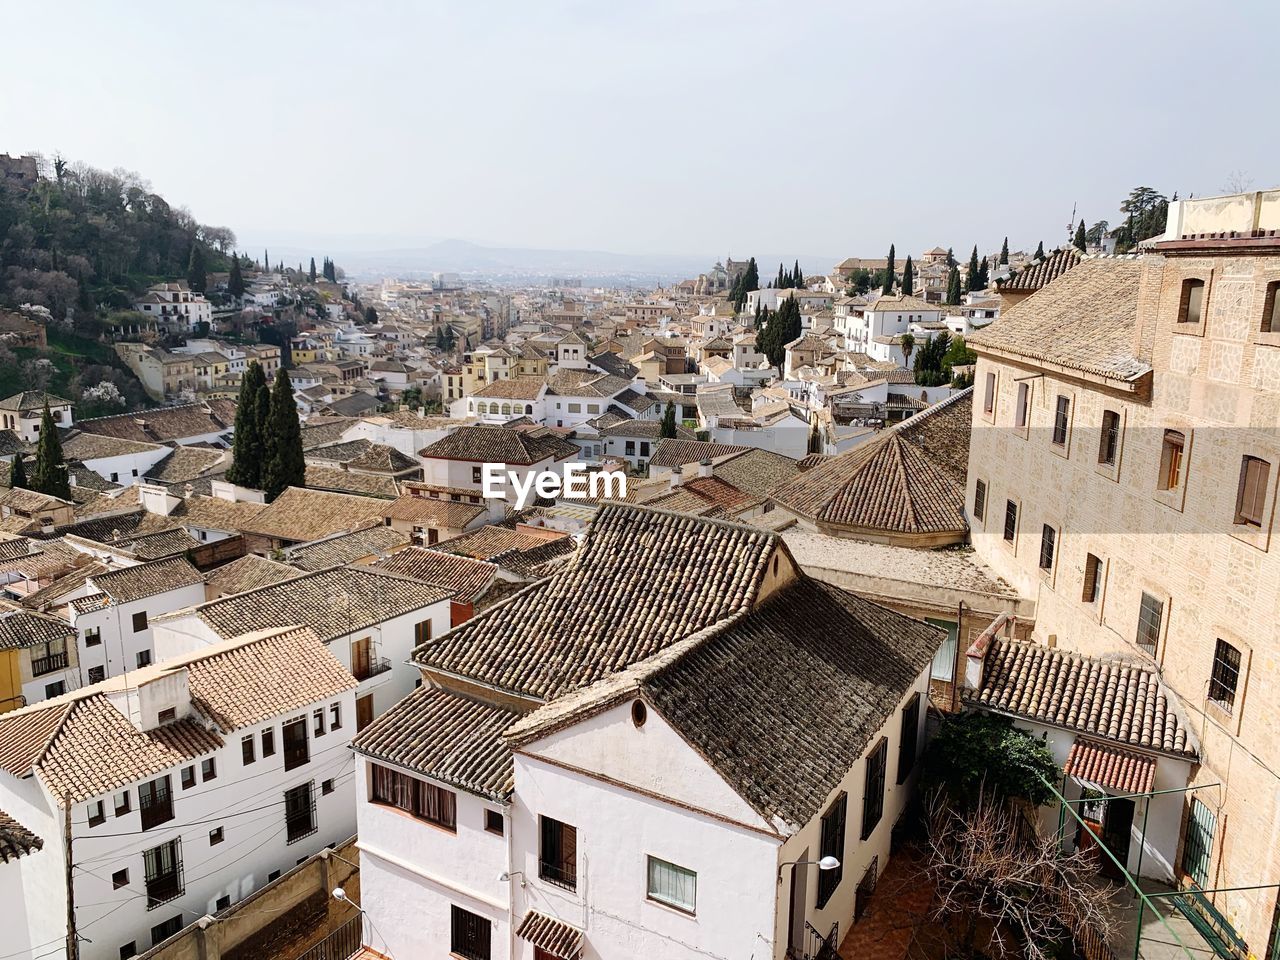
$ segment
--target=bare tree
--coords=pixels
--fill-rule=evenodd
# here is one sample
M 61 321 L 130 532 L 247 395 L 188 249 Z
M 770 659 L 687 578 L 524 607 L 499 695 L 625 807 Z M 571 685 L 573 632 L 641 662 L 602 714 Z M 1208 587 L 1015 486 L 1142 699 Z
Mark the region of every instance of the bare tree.
M 1228 174 L 1225 182 L 1220 189 L 1225 194 L 1236 194 L 1249 192 L 1255 181 L 1243 170 L 1233 170 Z
M 927 843 L 928 873 L 936 888 L 934 917 L 956 940 L 954 954 L 971 958 L 981 951 L 1000 960 L 1017 957 L 1027 960 L 1051 960 L 1056 945 L 1090 935 L 1107 941 L 1117 929 L 1111 910 L 1115 890 L 1098 882 L 1096 861 L 1084 852 L 1064 853 L 1055 836 L 1036 836 L 1012 805 L 1003 804 L 984 793 L 975 808 L 962 812 L 938 799 L 932 808 Z M 979 937 L 989 937 L 989 944 L 979 945 Z

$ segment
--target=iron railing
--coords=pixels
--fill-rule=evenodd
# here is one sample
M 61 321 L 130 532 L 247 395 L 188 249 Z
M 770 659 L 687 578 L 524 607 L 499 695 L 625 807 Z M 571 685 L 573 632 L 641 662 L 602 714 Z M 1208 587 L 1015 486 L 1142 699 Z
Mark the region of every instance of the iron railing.
M 320 942 L 312 946 L 297 956 L 294 960 L 348 960 L 362 950 L 362 916 L 357 914 L 332 931 Z
M 367 661 L 357 664 L 353 670 L 353 674 L 358 681 L 363 681 L 391 670 L 391 661 L 387 658 L 374 658 L 370 657 Z

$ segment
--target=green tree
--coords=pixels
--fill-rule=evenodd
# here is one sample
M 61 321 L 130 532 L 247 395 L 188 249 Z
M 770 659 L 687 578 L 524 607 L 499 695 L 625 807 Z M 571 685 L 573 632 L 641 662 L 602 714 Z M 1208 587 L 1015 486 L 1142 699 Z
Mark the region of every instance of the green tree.
M 316 264 L 313 256 L 310 259 L 309 272 L 309 280 L 311 283 L 315 283 L 317 278 Z
M 270 269 L 269 251 L 264 248 L 264 255 L 262 263 L 262 269 L 264 273 L 270 273 L 271 267 Z
M 1075 233 L 1073 245 L 1083 253 L 1087 248 L 1086 225 L 1082 218 Z
M 673 438 L 677 436 L 676 428 L 675 409 L 672 402 L 668 400 L 663 416 L 660 429 L 660 439 Z
M 904 358 L 904 365 L 910 369 L 911 364 L 911 357 L 915 349 L 916 343 L 914 335 L 908 332 L 901 335 L 900 345 Z
M 1003 241 L 999 259 L 999 265 L 1007 265 L 1009 262 L 1008 238 L 1006 236 Z
M 989 285 L 989 266 L 987 257 L 984 256 L 980 262 L 978 274 L 979 282 L 978 290 L 985 290 Z
M 370 305 L 365 308 L 364 315 L 365 322 L 369 324 L 376 324 L 379 318 L 377 310 L 373 305 Z
M 981 285 L 979 285 L 979 263 L 976 243 L 971 253 L 968 266 L 967 277 L 967 287 L 970 292 L 982 289 Z
M 200 243 L 192 243 L 187 268 L 187 282 L 192 290 L 203 294 L 207 287 L 207 277 L 204 253 Z
M 896 268 L 895 267 L 895 246 L 891 244 L 887 258 L 887 262 L 884 274 L 882 286 L 882 293 L 886 295 L 891 294 L 894 286 Z
M 759 288 L 759 275 L 755 257 L 750 257 L 747 266 L 734 282 L 730 292 L 730 299 L 733 303 L 736 311 L 741 311 L 745 304 L 749 293 Z
M 913 294 L 914 290 L 914 273 L 912 257 L 908 254 L 904 267 L 903 276 L 901 284 L 901 292 L 905 295 Z
M 803 289 L 804 287 L 804 276 L 797 259 L 795 262 L 793 270 L 793 282 L 795 287 Z
M 236 411 L 233 438 L 233 462 L 226 475 L 229 482 L 245 487 L 257 489 L 262 488 L 262 474 L 266 440 L 263 433 L 266 410 L 259 409 L 260 393 L 266 389 L 265 375 L 258 361 L 252 361 L 242 376 Z
M 11 489 L 25 489 L 29 488 L 29 482 L 27 478 L 22 452 L 15 453 L 11 464 L 9 478 L 9 485 Z
M 39 492 L 70 501 L 71 493 L 67 466 L 65 462 L 56 424 L 52 417 L 46 400 L 42 415 L 40 431 L 36 453 L 36 461 L 31 480 L 31 488 Z
M 931 742 L 922 763 L 922 787 L 928 793 L 941 792 L 957 808 L 971 808 L 977 804 L 983 791 L 1000 799 L 1021 799 L 1038 806 L 1050 801 L 1052 794 L 1040 778 L 1053 783 L 1063 775 L 1055 763 L 1044 739 L 1014 727 L 1010 719 L 982 712 L 971 712 L 945 717 Z
M 299 419 L 290 378 L 282 372 L 275 379 L 270 395 L 268 417 L 268 434 L 271 438 L 268 457 L 263 472 L 263 486 L 268 502 L 272 501 L 289 487 L 305 487 L 305 464 Z
M 1035 254 L 1035 260 L 1041 260 L 1045 259 L 1045 253 L 1043 245 L 1043 241 L 1039 241 Z
M 240 259 L 239 254 L 234 254 L 232 258 L 228 286 L 228 291 L 232 297 L 239 299 L 245 294 L 246 286 L 242 274 Z
M 952 265 L 949 271 L 946 298 L 946 303 L 951 304 L 960 304 L 962 295 L 960 276 L 958 266 Z
M 846 293 L 850 296 L 859 296 L 868 292 L 871 288 L 875 279 L 871 271 L 865 268 L 858 268 L 851 273 Z
M 953 248 L 949 247 L 947 251 L 946 262 L 948 267 L 957 267 L 958 263 L 954 255 Z

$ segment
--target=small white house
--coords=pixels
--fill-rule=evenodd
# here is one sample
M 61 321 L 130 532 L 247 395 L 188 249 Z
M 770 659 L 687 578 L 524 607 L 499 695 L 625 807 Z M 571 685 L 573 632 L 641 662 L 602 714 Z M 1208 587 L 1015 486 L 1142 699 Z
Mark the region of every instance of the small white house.
M 71 402 L 51 394 L 38 391 L 23 391 L 0 401 L 0 429 L 11 430 L 27 443 L 37 443 L 44 409 L 47 404 L 54 422 L 61 430 L 73 425 L 73 408 Z

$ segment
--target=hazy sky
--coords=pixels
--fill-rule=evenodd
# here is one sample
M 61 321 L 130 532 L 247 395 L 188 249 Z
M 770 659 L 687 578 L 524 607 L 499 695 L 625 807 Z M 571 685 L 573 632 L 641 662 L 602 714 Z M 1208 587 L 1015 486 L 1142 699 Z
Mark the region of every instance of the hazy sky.
M 1280 185 L 1280 63 L 1276 56 L 1280 2 L 1085 2 L 682 2 L 283 2 L 4 2 L 5 51 L 0 58 L 0 152 L 54 152 L 101 167 L 136 170 L 172 203 L 188 206 L 201 221 L 233 228 L 246 248 L 310 241 L 347 246 L 409 246 L 445 236 L 505 245 L 744 256 L 756 250 L 878 257 L 892 240 L 901 255 L 935 245 L 993 247 L 1007 233 L 1014 248 L 1061 240 L 1074 202 L 1087 220 L 1118 219 L 1116 203 L 1135 184 L 1201 195 L 1217 192 L 1242 170 L 1257 188 Z

